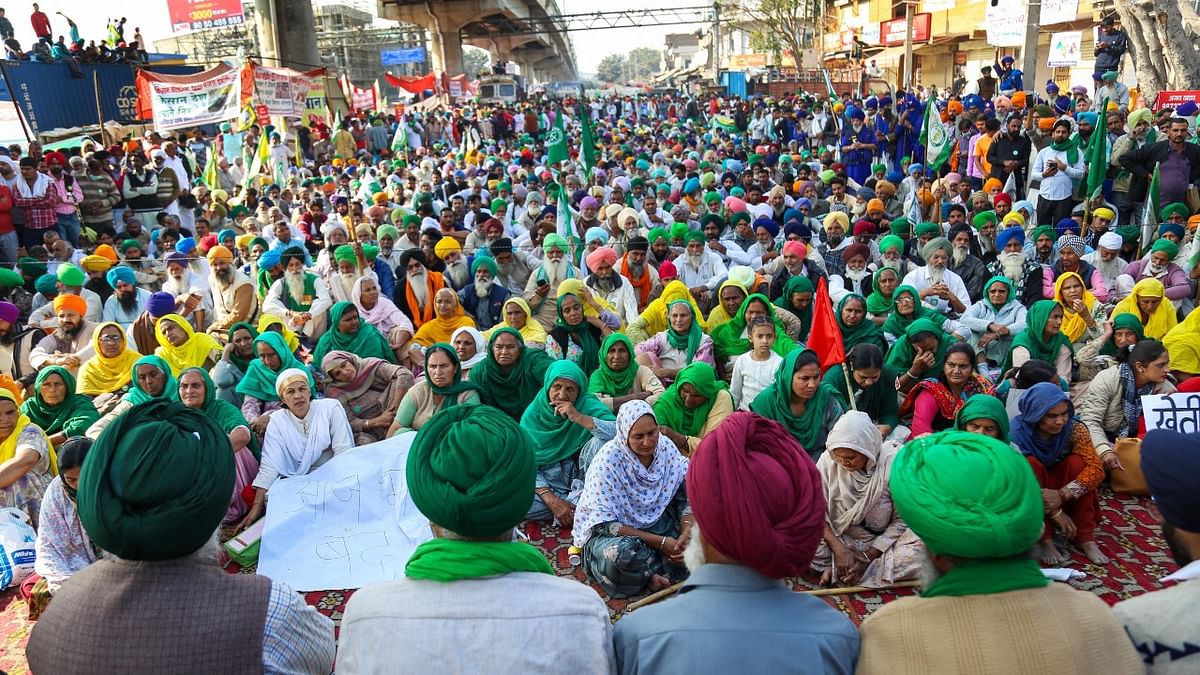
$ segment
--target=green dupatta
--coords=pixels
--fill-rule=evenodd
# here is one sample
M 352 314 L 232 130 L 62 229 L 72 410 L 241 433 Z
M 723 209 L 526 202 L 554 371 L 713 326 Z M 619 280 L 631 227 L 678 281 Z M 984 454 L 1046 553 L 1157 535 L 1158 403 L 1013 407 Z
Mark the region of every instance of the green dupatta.
M 900 373 L 910 370 L 916 355 L 916 351 L 911 341 L 914 336 L 922 332 L 930 332 L 937 336 L 939 342 L 933 366 L 923 374 L 923 377 L 935 377 L 943 371 L 947 349 L 957 341 L 943 331 L 939 325 L 928 319 L 923 318 L 912 322 L 892 346 L 885 359 L 885 364 Z
M 395 365 L 396 356 L 386 338 L 377 328 L 363 320 L 362 316 L 358 316 L 358 330 L 352 335 L 346 335 L 339 332 L 338 325 L 344 313 L 348 310 L 358 311 L 353 303 L 344 301 L 335 304 L 329 312 L 329 329 L 321 336 L 314 350 L 312 363 L 321 364 L 325 356 L 332 351 L 346 351 L 362 358 L 377 357 Z
M 622 333 L 614 332 L 604 339 L 599 351 L 599 366 L 589 377 L 589 393 L 616 397 L 628 395 L 636 379 L 639 367 L 635 358 L 634 347 L 630 339 Z M 607 357 L 611 349 L 618 343 L 624 344 L 629 353 L 629 363 L 623 371 L 614 371 L 607 365 Z
M 405 576 L 409 578 L 445 582 L 496 576 L 517 572 L 543 573 L 553 575 L 553 569 L 539 550 L 530 544 L 522 542 L 467 541 L 437 538 L 421 543 L 408 560 L 405 567 Z
M 892 311 L 882 326 L 883 332 L 898 338 L 906 334 L 907 328 L 914 322 L 921 319 L 927 319 L 940 327 L 947 318 L 939 312 L 922 304 L 920 294 L 913 286 L 903 285 L 896 288 L 893 294 L 893 300 Z M 907 317 L 901 315 L 895 306 L 895 302 L 903 293 L 908 293 L 913 297 L 914 307 L 913 313 Z
M 714 368 L 705 362 L 693 362 L 679 371 L 675 380 L 658 399 L 653 408 L 659 423 L 686 436 L 697 437 L 703 429 L 718 395 L 727 385 L 722 381 L 717 379 Z M 680 394 L 680 388 L 688 383 L 707 400 L 695 409 L 688 409 L 683 403 Z
M 693 359 L 703 340 L 703 332 L 700 326 L 699 319 L 689 300 L 677 300 L 667 304 L 667 328 L 665 332 L 669 344 L 676 349 L 686 352 L 686 362 L 690 363 Z M 692 319 L 689 330 L 686 334 L 678 334 L 670 324 L 670 309 L 676 305 L 685 305 L 691 315 Z
M 579 392 L 573 404 L 580 414 L 607 421 L 615 421 L 614 413 L 592 394 L 588 393 L 588 381 L 582 370 L 573 362 L 562 360 L 553 363 L 545 372 L 543 385 L 529 404 L 521 418 L 520 425 L 534 441 L 536 463 L 540 467 L 559 462 L 579 452 L 592 434 L 591 430 L 557 413 L 549 401 L 550 388 L 557 379 L 568 379 L 577 385 Z
M 259 335 L 254 341 L 256 353 L 258 344 L 263 343 L 275 351 L 280 360 L 280 367 L 276 372 L 270 369 L 257 357 L 251 361 L 236 389 L 239 394 L 250 396 L 264 402 L 278 401 L 279 397 L 275 388 L 276 379 L 280 373 L 289 368 L 298 368 L 308 374 L 310 390 L 315 393 L 317 390 L 308 368 L 289 350 L 285 338 L 280 334 L 270 330 Z
M 808 453 L 816 445 L 825 430 L 824 419 L 836 393 L 832 386 L 823 382 L 819 384 L 813 398 L 808 401 L 802 414 L 798 416 L 793 414 L 791 409 L 792 385 L 798 357 L 806 350 L 796 350 L 786 356 L 777 373 L 773 384 L 758 394 L 749 407 L 753 412 L 783 424 L 804 449 Z
M 877 346 L 882 353 L 887 351 L 887 343 L 882 330 L 868 315 L 865 298 L 858 293 L 851 293 L 842 298 L 836 307 L 835 318 L 841 331 L 845 349 L 848 353 L 855 346 L 865 343 Z M 864 304 L 864 315 L 858 326 L 850 327 L 845 324 L 842 317 L 843 308 L 850 299 L 856 299 Z
M 789 311 L 796 315 L 801 324 L 800 339 L 807 340 L 813 321 L 813 304 L 810 300 L 808 307 L 802 310 L 793 305 L 791 301 L 793 293 L 816 293 L 811 280 L 805 275 L 793 275 L 786 282 L 783 287 L 781 296 L 774 301 L 775 306 Z
M 205 384 L 205 399 L 199 410 L 204 413 L 218 425 L 226 435 L 239 427 L 245 427 L 249 430 L 250 426 L 238 408 L 232 404 L 216 397 L 216 386 L 206 370 L 196 367 L 190 367 L 180 372 L 180 380 L 187 372 L 198 372 L 202 377 Z M 256 434 L 250 432 L 250 440 L 247 445 L 256 459 L 261 459 L 261 448 Z
M 487 357 L 473 367 L 469 373 L 469 380 L 479 386 L 482 403 L 498 408 L 517 422 L 520 418 L 541 387 L 546 370 L 555 360 L 543 351 L 526 347 L 520 332 L 510 327 L 505 327 L 494 332 L 489 340 Z M 499 336 L 506 333 L 512 335 L 520 346 L 520 354 L 515 362 L 506 373 L 494 359 L 493 346 Z
M 879 280 L 882 273 L 892 268 L 883 267 L 874 272 L 872 279 L 872 293 L 866 298 L 867 310 L 870 314 L 877 316 L 885 315 L 891 313 L 894 308 L 894 301 L 895 289 L 892 298 L 885 297 L 879 290 L 880 287 Z M 901 277 L 897 271 L 893 269 L 891 270 L 897 277 L 898 282 Z
M 1073 344 L 1060 330 L 1047 341 L 1044 337 L 1045 326 L 1052 311 L 1059 306 L 1055 300 L 1040 300 L 1028 309 L 1025 329 L 1014 337 L 1008 354 L 1000 372 L 1006 372 L 1012 368 L 1012 352 L 1018 347 L 1024 347 L 1029 353 L 1031 360 L 1041 360 L 1055 366 L 1061 347 L 1065 346 L 1074 354 Z
M 747 337 L 741 337 L 746 329 L 745 313 L 751 302 L 759 302 L 766 306 L 768 315 L 776 325 L 776 339 L 772 350 L 781 356 L 785 356 L 799 346 L 787 333 L 772 304 L 766 296 L 756 293 L 748 296 L 743 301 L 736 315 L 732 319 L 714 328 L 711 335 L 714 345 L 714 355 L 718 363 L 722 363 L 751 350 L 751 343 Z
M 21 411 L 48 436 L 63 432 L 67 437 L 81 436 L 100 416 L 89 396 L 76 393 L 76 380 L 65 367 L 55 365 L 44 368 L 39 372 L 34 382 L 34 396 L 25 400 L 21 407 Z M 55 406 L 48 405 L 43 398 L 41 390 L 43 383 L 52 375 L 59 375 L 65 385 L 65 399 Z
M 136 360 L 131 369 L 131 385 L 123 400 L 135 405 L 154 400 L 160 400 L 178 401 L 178 383 L 168 363 L 160 357 L 155 355 L 149 355 Z M 166 380 L 163 392 L 157 396 L 152 395 L 142 389 L 138 383 L 137 372 L 141 365 L 151 365 L 164 373 Z
M 458 405 L 459 394 L 469 391 L 476 391 L 480 388 L 471 381 L 462 379 L 462 368 L 460 360 L 455 350 L 451 345 L 444 343 L 436 343 L 426 350 L 424 358 L 424 371 L 423 375 L 427 386 L 432 393 L 444 397 L 437 411 L 448 409 Z M 450 385 L 443 387 L 436 386 L 429 376 L 429 359 L 437 351 L 447 354 L 454 367 L 453 381 Z

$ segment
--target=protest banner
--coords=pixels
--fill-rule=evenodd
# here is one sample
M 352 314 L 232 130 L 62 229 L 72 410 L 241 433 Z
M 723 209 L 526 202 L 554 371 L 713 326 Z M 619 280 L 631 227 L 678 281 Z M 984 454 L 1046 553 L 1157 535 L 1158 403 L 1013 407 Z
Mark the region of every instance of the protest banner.
M 137 71 L 136 80 L 139 119 L 152 119 L 155 129 L 168 130 L 218 122 L 235 118 L 239 115 L 241 100 L 241 80 L 238 71 L 224 64 L 194 75 L 171 76 L 143 70 Z
M 1174 393 L 1174 394 L 1142 396 L 1143 415 L 1147 431 L 1159 429 L 1174 431 L 1182 433 L 1200 433 L 1200 393 Z

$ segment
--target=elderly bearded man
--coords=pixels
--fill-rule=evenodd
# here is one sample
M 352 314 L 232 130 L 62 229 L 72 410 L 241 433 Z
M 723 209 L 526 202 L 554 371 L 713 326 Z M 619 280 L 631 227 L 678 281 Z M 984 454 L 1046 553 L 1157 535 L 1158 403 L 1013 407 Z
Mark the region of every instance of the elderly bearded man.
M 662 290 L 662 284 L 657 270 L 647 262 L 648 240 L 642 236 L 635 236 L 628 241 L 625 247 L 625 253 L 615 265 L 615 269 L 619 271 L 624 281 L 628 281 L 633 289 L 638 312 L 643 311 L 650 301 L 658 296 Z
M 1113 292 L 1116 287 L 1117 277 L 1124 272 L 1128 263 L 1119 256 L 1123 241 L 1120 235 L 1114 232 L 1106 232 L 1098 238 L 1096 250 L 1081 256 L 1081 261 L 1088 264 L 1098 273 L 1103 281 L 1105 288 L 1110 289 L 1110 302 L 1114 301 Z
M 42 673 L 121 672 L 234 673 L 239 672 L 325 674 L 332 669 L 335 647 L 332 623 L 287 586 L 262 576 L 226 574 L 217 563 L 219 529 L 228 509 L 236 473 L 227 437 L 206 414 L 160 399 L 135 407 L 112 422 L 93 445 L 80 472 L 75 500 L 83 530 L 105 557 L 67 579 L 32 632 L 26 652 L 31 667 Z M 170 621 L 145 620 L 169 615 Z
M 408 456 L 406 479 L 414 504 L 428 518 L 435 538 L 420 545 L 406 563 L 404 579 L 378 584 L 356 593 L 344 611 L 337 668 L 346 673 L 436 672 L 448 669 L 463 672 L 521 672 L 604 673 L 613 671 L 611 627 L 607 609 L 594 591 L 572 580 L 557 577 L 539 550 L 514 538 L 514 529 L 524 518 L 535 485 L 536 463 L 532 438 L 502 412 L 489 406 L 473 405 L 453 407 L 437 414 L 417 433 Z M 558 650 L 531 649 L 530 645 L 550 632 L 570 636 L 570 648 Z
M 1041 493 L 1028 461 L 1007 443 L 976 433 L 948 431 L 925 436 L 904 446 L 893 460 L 889 483 L 895 508 L 929 551 L 929 564 L 920 597 L 903 598 L 887 604 L 864 621 L 858 675 L 938 673 L 1054 673 L 1058 675 L 1122 674 L 1143 672 L 1141 661 L 1111 610 L 1096 595 L 1048 580 L 1030 553 L 1046 526 Z
M 458 291 L 459 298 L 465 312 L 474 319 L 476 326 L 479 330 L 487 330 L 503 321 L 503 306 L 512 293 L 506 288 L 495 282 L 498 271 L 497 263 L 484 251 L 480 251 L 475 257 L 471 265 L 471 272 L 475 282 Z
M 713 294 L 721 280 L 727 275 L 727 269 L 719 254 L 707 248 L 704 233 L 698 230 L 690 230 L 685 236 L 685 253 L 674 261 L 678 270 L 679 278 L 687 287 L 702 309 L 706 310 L 712 306 Z
M 997 235 L 997 246 L 1000 252 L 996 260 L 987 266 L 989 276 L 1004 276 L 1014 284 L 1014 297 L 1027 307 L 1042 298 L 1043 267 L 1027 257 L 1024 245 L 1025 235 L 1021 227 L 1013 226 L 1000 231 Z
M 617 623 L 614 641 L 619 672 L 852 673 L 858 656 L 859 638 L 849 619 L 819 599 L 794 592 L 782 580 L 807 571 L 823 532 L 826 506 L 819 473 L 805 452 L 780 424 L 748 412 L 735 412 L 703 440 L 691 458 L 685 486 L 695 519 L 683 558 L 691 574 L 676 597 L 625 616 Z
M 972 252 L 973 245 L 972 226 L 962 223 L 952 227 L 949 232 L 949 240 L 952 246 L 950 261 L 947 269 L 956 274 L 962 279 L 970 299 L 973 303 L 983 297 L 983 284 L 990 277 L 983 261 Z
M 323 335 L 327 327 L 327 311 L 333 305 L 328 285 L 317 275 L 305 269 L 305 252 L 299 248 L 288 248 L 281 253 L 281 260 L 285 269 L 283 277 L 273 283 L 263 304 L 263 312 L 285 318 L 289 328 L 304 335 L 314 342 Z
M 120 324 L 123 328 L 127 329 L 145 309 L 152 294 L 147 290 L 137 287 L 135 271 L 129 267 L 120 266 L 109 269 L 106 275 L 106 281 L 115 290 L 104 304 L 102 321 L 107 322 L 114 321 Z
M 969 294 L 962 278 L 947 267 L 954 248 L 946 237 L 936 237 L 925 244 L 922 250 L 922 256 L 926 262 L 926 266 L 915 269 L 904 277 L 902 284 L 911 286 L 918 291 L 924 304 L 946 314 L 953 312 L 961 315 L 971 303 Z
M 637 293 L 630 282 L 614 271 L 618 253 L 612 248 L 606 246 L 598 248 L 587 256 L 587 264 L 592 273 L 585 279 L 585 283 L 598 295 L 614 307 L 624 326 L 628 325 L 639 316 Z
M 446 286 L 442 274 L 429 269 L 427 256 L 424 250 L 419 248 L 405 250 L 401 255 L 401 266 L 397 273 L 404 273 L 394 288 L 394 302 L 412 321 L 415 329 L 434 318 L 434 299 L 437 292 Z
M 542 243 L 544 259 L 541 265 L 537 267 L 529 277 L 523 295 L 533 312 L 535 319 L 539 321 L 545 330 L 550 331 L 554 326 L 557 319 L 556 301 L 558 286 L 563 280 L 577 278 L 578 272 L 565 256 L 569 251 L 569 244 L 564 237 L 556 233 L 550 233 L 545 236 Z
M 255 301 L 253 285 L 248 277 L 233 266 L 234 255 L 227 247 L 217 245 L 209 249 L 207 256 L 211 269 L 209 283 L 212 294 L 214 312 L 213 321 L 207 332 L 223 342 L 227 339 L 228 330 L 236 323 L 253 321 L 258 309 Z

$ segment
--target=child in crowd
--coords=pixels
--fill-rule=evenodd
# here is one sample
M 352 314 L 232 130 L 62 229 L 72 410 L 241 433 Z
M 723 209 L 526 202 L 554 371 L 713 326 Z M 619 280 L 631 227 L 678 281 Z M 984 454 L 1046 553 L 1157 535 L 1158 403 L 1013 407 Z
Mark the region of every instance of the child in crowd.
M 753 349 L 735 358 L 730 391 L 740 410 L 749 410 L 749 405 L 762 390 L 773 384 L 782 358 L 772 350 L 776 336 L 776 327 L 769 317 L 758 317 L 752 321 L 748 328 L 748 335 Z

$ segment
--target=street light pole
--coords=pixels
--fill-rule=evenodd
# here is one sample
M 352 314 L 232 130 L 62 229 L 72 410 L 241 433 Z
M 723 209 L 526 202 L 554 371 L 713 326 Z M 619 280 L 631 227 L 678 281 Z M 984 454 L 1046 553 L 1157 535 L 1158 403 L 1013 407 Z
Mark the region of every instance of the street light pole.
M 913 4 L 912 0 L 902 0 L 905 5 L 905 40 L 904 75 L 903 84 L 906 91 L 911 87 L 913 71 L 912 58 L 912 45 L 913 29 L 912 25 L 913 17 Z
M 1027 26 L 1021 64 L 1023 73 L 1023 81 L 1028 89 L 1033 89 L 1040 80 L 1037 72 L 1038 68 L 1039 27 L 1041 16 L 1041 0 L 1031 0 L 1027 7 Z

